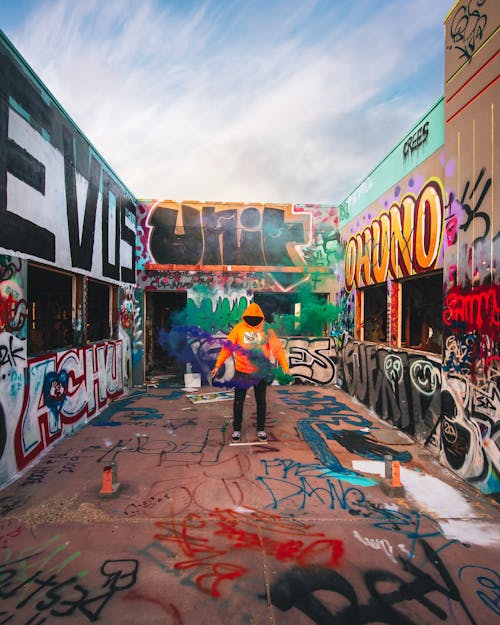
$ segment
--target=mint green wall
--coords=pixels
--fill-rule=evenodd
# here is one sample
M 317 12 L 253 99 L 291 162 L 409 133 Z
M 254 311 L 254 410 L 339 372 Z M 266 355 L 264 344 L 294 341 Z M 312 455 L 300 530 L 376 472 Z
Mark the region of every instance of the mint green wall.
M 339 204 L 339 227 L 343 226 L 389 189 L 393 185 L 407 175 L 439 148 L 444 145 L 444 98 L 441 98 L 412 128 L 401 140 L 397 145 L 347 197 Z M 427 137 L 422 141 L 424 131 Z M 410 146 L 412 142 L 414 146 L 413 151 Z

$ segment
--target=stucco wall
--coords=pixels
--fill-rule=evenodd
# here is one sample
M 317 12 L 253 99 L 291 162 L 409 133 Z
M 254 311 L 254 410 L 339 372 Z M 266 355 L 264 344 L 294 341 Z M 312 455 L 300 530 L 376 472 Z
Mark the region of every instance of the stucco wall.
M 444 268 L 444 303 L 443 318 L 444 340 L 441 417 L 431 442 L 439 451 L 442 462 L 485 493 L 500 497 L 500 350 L 499 346 L 500 296 L 498 268 L 500 251 L 498 194 L 495 194 L 495 180 L 499 170 L 497 139 L 499 122 L 496 115 L 500 98 L 500 85 L 498 79 L 498 64 L 500 3 L 488 0 L 484 2 L 457 2 L 446 21 L 445 104 L 446 136 L 445 159 L 446 163 L 445 186 L 450 199 L 445 209 Z
M 430 128 L 425 117 L 412 130 L 391 153 L 340 206 L 342 242 L 346 245 L 345 270 L 339 298 L 348 314 L 339 320 L 338 331 L 342 346 L 339 383 L 361 401 L 394 424 L 414 434 L 438 456 L 442 463 L 485 493 L 500 498 L 500 389 L 500 364 L 499 335 L 500 301 L 497 267 L 500 251 L 498 202 L 494 192 L 499 160 L 494 151 L 499 128 L 495 118 L 500 89 L 498 79 L 498 38 L 500 4 L 486 0 L 482 2 L 456 2 L 446 19 L 445 48 L 446 52 L 443 118 L 443 146 L 424 158 L 409 172 L 397 181 L 390 179 L 397 168 L 388 166 L 411 138 L 428 135 Z M 442 269 L 442 349 L 436 355 L 401 348 L 401 284 L 402 280 Z M 363 335 L 362 288 L 387 282 L 387 340 L 382 344 L 352 340 Z M 386 191 L 373 201 L 374 189 L 380 189 L 386 178 Z M 433 117 L 434 127 L 440 119 Z
M 135 287 L 135 199 L 4 36 L 0 34 L 0 223 L 0 486 L 15 478 L 59 439 L 99 413 L 113 398 L 123 394 L 127 378 L 132 341 L 130 325 L 120 324 L 120 338 L 84 345 L 81 339 L 87 313 L 81 303 L 73 308 L 72 320 L 76 346 L 30 357 L 34 350 L 28 346 L 29 301 L 28 262 L 33 261 L 43 268 L 63 270 L 68 276 L 79 276 L 80 280 L 94 278 L 105 283 Z M 121 315 L 113 314 L 117 333 L 119 319 L 126 320 L 126 291 L 122 292 L 120 307 Z

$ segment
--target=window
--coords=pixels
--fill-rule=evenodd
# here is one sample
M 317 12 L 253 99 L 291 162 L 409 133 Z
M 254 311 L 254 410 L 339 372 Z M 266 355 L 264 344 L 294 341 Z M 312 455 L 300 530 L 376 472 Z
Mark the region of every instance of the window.
M 385 283 L 368 287 L 363 289 L 363 340 L 377 342 L 387 342 L 387 285 Z
M 72 302 L 73 280 L 71 275 L 61 272 L 39 267 L 35 265 L 28 264 L 28 300 L 29 312 L 28 335 L 28 350 L 32 354 L 57 349 L 69 346 L 73 344 Z
M 442 271 L 410 278 L 402 282 L 402 346 L 440 354 L 442 347 L 442 305 L 443 294 Z
M 87 341 L 92 342 L 105 339 L 109 339 L 111 335 L 110 312 L 110 285 L 89 279 L 87 291 Z

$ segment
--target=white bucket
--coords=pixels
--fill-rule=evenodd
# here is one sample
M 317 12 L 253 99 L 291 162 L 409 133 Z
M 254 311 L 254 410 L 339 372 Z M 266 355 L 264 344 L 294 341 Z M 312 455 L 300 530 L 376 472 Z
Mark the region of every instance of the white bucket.
M 184 375 L 184 383 L 185 387 L 192 388 L 200 388 L 201 386 L 201 374 L 199 373 L 187 373 L 185 374 Z

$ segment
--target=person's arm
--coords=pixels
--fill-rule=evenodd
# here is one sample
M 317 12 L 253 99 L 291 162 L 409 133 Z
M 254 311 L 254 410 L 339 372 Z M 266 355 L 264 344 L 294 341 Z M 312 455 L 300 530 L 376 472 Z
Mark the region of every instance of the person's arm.
M 269 345 L 272 352 L 281 367 L 286 374 L 289 374 L 289 368 L 288 361 L 280 341 L 277 335 L 273 330 L 269 330 Z
M 211 372 L 212 379 L 216 376 L 220 368 L 232 353 L 235 350 L 231 350 L 228 345 L 230 344 L 234 344 L 236 339 L 236 334 L 233 328 L 224 342 L 224 344 L 220 351 L 218 356 L 214 367 Z

